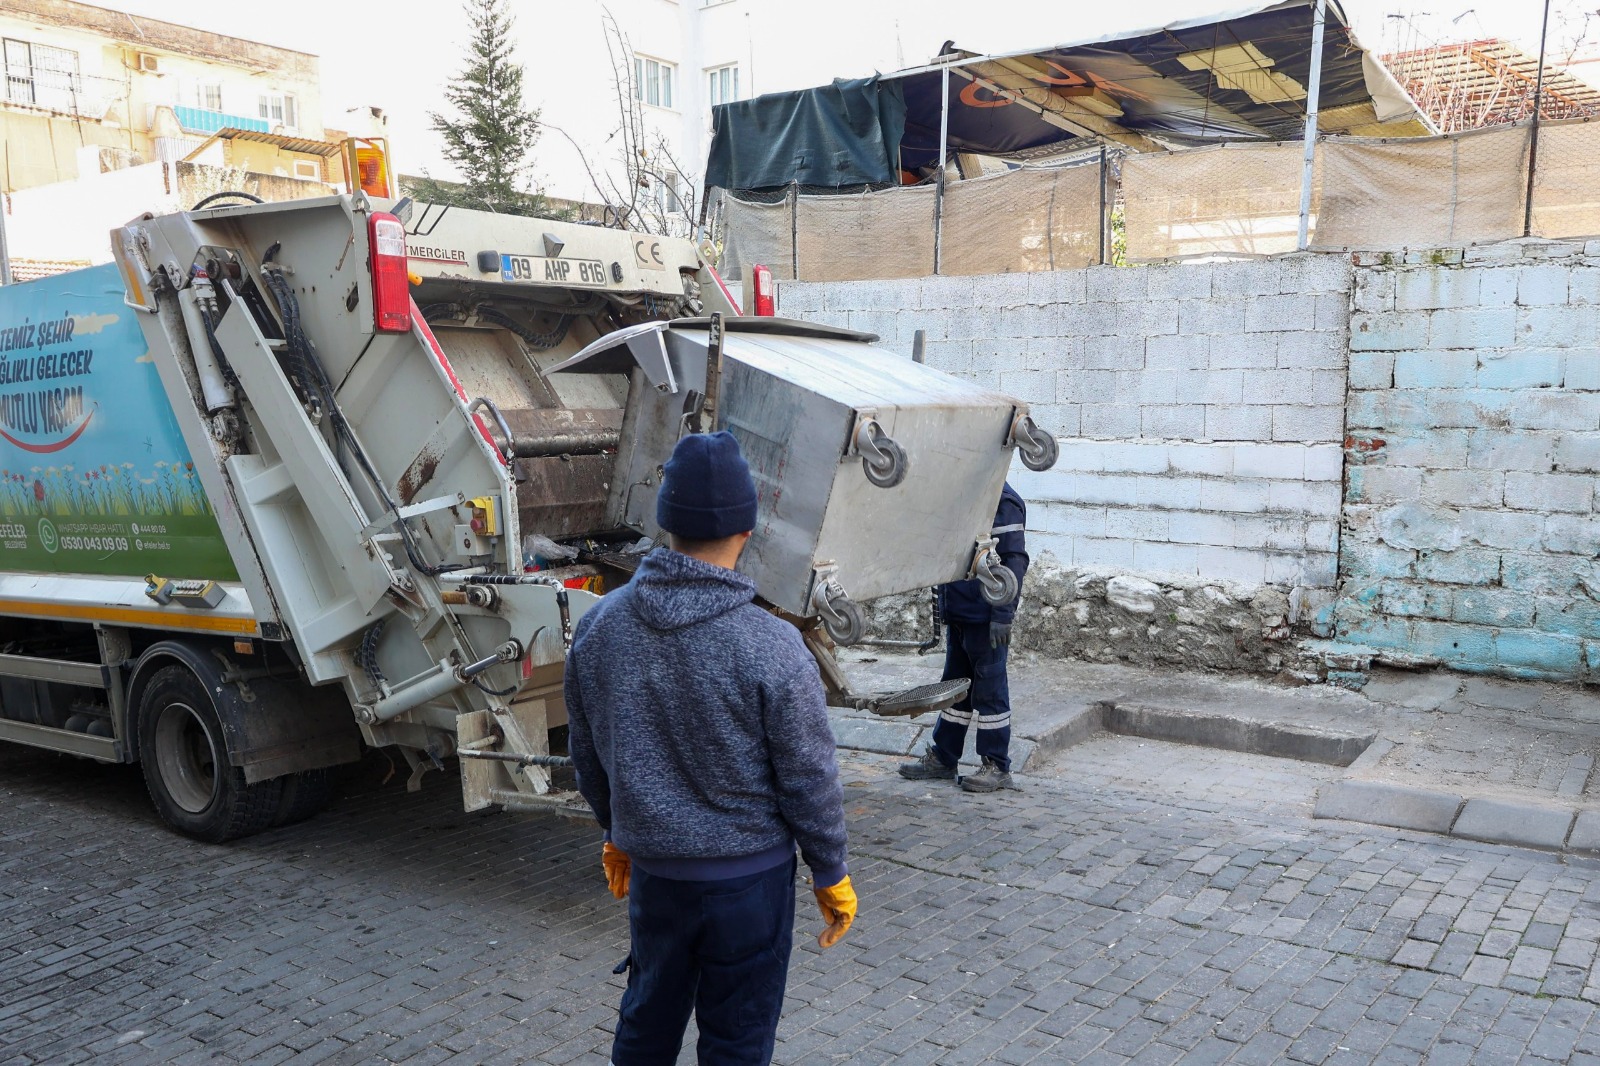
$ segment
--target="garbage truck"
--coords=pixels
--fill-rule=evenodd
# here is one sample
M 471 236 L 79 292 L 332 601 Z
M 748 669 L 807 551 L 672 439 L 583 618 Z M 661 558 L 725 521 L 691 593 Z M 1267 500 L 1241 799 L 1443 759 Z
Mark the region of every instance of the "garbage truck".
M 138 763 L 159 816 L 178 832 L 216 843 L 308 817 L 329 800 L 331 768 L 358 760 L 365 745 L 398 750 L 416 787 L 425 771 L 458 765 L 465 809 L 583 812 L 563 757 L 562 672 L 574 624 L 662 538 L 653 514 L 663 463 L 682 434 L 727 428 L 740 439 L 761 492 L 759 522 L 743 564 L 764 604 L 803 632 L 835 703 L 901 714 L 950 704 L 962 683 L 895 693 L 852 693 L 832 651 L 864 637 L 863 600 L 975 576 L 998 602 L 1017 592 L 990 532 L 994 504 L 1014 454 L 1037 469 L 1054 461 L 1055 443 L 1019 402 L 882 350 L 868 333 L 747 314 L 691 240 L 383 199 L 359 192 L 284 203 L 225 203 L 135 220 L 111 232 L 112 263 L 0 289 L 0 739 L 110 763 Z

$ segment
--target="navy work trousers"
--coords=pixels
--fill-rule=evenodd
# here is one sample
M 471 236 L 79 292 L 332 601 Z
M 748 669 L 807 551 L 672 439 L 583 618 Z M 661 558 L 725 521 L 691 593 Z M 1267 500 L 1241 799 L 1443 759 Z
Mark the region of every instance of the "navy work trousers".
M 959 702 L 941 712 L 933 733 L 934 749 L 945 766 L 956 767 L 962 754 L 969 724 L 976 724 L 975 750 L 979 758 L 989 758 L 1002 772 L 1010 771 L 1009 744 L 1011 733 L 1011 716 L 1006 666 L 1008 647 L 990 648 L 990 624 L 947 621 L 944 679 L 971 678 L 971 686 L 967 695 Z
M 792 946 L 795 905 L 795 860 L 791 859 L 768 871 L 720 881 L 683 881 L 652 876 L 633 865 L 629 891 L 631 965 L 611 1055 L 613 1066 L 670 1066 L 677 1062 L 691 1010 L 699 1027 L 698 1060 L 701 1066 L 767 1066 L 772 1057 Z

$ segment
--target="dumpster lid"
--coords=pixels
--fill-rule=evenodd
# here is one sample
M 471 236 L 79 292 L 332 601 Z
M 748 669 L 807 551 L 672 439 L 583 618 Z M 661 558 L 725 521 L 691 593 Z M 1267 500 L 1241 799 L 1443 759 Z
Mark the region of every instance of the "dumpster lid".
M 703 331 L 710 329 L 709 316 L 634 324 L 600 337 L 568 359 L 545 371 L 546 375 L 561 372 L 596 374 L 627 374 L 637 365 L 651 384 L 670 393 L 678 390 L 667 352 L 666 335 L 668 330 Z M 726 332 L 842 340 L 871 344 L 880 338 L 875 334 L 786 318 L 744 316 L 729 316 L 722 320 Z

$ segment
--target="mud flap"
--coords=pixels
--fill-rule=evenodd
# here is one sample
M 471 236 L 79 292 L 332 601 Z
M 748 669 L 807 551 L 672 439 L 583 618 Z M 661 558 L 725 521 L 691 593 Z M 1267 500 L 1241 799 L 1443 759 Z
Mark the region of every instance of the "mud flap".
M 335 686 L 310 686 L 297 676 L 260 676 L 254 663 L 243 663 L 205 646 L 177 639 L 155 643 L 138 659 L 129 687 L 128 704 L 135 716 L 149 678 L 166 665 L 180 664 L 188 668 L 210 694 L 222 729 L 230 765 L 241 768 L 249 785 L 290 774 L 357 762 L 361 756 L 361 736 L 343 692 Z

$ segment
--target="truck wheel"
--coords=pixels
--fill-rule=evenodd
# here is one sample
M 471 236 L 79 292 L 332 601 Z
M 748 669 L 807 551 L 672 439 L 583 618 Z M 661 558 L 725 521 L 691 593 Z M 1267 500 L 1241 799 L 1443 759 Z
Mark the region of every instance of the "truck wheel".
M 334 782 L 331 770 L 325 768 L 289 774 L 282 779 L 282 792 L 272 824 L 275 827 L 298 823 L 314 816 L 327 806 L 333 796 Z
M 204 686 L 188 668 L 174 665 L 156 672 L 146 687 L 139 709 L 141 763 L 148 790 L 160 816 L 175 830 L 204 842 L 219 843 L 261 831 L 271 825 L 278 812 L 283 786 L 281 778 L 247 785 L 242 770 L 229 764 L 222 725 Z

